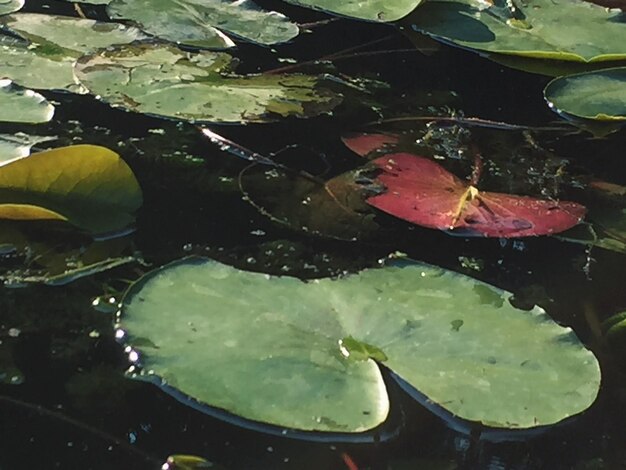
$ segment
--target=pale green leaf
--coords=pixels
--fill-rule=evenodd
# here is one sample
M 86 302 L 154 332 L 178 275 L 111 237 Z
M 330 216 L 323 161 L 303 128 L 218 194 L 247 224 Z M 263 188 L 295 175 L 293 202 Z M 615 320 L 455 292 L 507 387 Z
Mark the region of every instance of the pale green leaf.
M 253 420 L 296 429 L 353 433 L 371 429 L 385 421 L 390 404 L 376 358 L 437 405 L 460 418 L 496 427 L 519 429 L 552 424 L 583 411 L 594 402 L 600 383 L 600 371 L 594 355 L 583 347 L 571 329 L 557 325 L 539 307 L 529 311 L 518 310 L 508 302 L 509 294 L 474 279 L 427 265 L 413 263 L 367 270 L 338 279 L 323 279 L 305 283 L 297 279 L 241 271 L 210 260 L 186 259 L 152 272 L 130 289 L 123 302 L 119 326 L 127 332 L 127 342 L 140 348 L 141 378 L 152 379 L 180 397 L 180 392 L 200 402 Z
M 424 0 L 345 0 L 341 1 L 331 0 L 285 0 L 291 3 L 305 7 L 326 11 L 335 14 L 365 20 L 381 22 L 389 22 L 398 20 L 404 17 L 410 13 L 421 4 Z
M 588 2 L 567 0 L 527 0 L 514 2 L 516 8 L 514 12 L 505 6 L 498 6 L 477 0 L 433 0 L 427 2 L 406 20 L 415 29 L 439 39 L 467 48 L 496 53 L 571 61 L 588 62 L 626 59 L 626 19 L 620 11 L 606 9 Z
M 47 101 L 42 95 L 31 90 L 22 88 L 14 85 L 11 80 L 3 79 L 0 82 L 0 121 L 22 123 L 43 123 L 51 120 L 54 114 L 54 106 Z M 0 153 L 0 162 L 3 156 Z
M 266 45 L 288 41 L 298 35 L 298 27 L 281 14 L 262 10 L 250 0 L 233 2 L 229 0 L 112 0 L 107 9 L 112 19 L 131 19 L 145 31 L 160 38 L 182 44 L 206 48 L 226 48 L 234 46 L 233 42 L 220 31 L 225 31 L 246 40 Z
M 581 118 L 605 121 L 626 121 L 626 67 L 618 67 L 556 78 L 547 85 L 544 91 L 545 98 L 554 111 Z
M 169 45 L 142 44 L 117 48 L 81 58 L 76 65 L 76 74 L 82 84 L 92 93 L 111 105 L 139 112 L 184 120 L 208 122 L 265 122 L 288 116 L 307 117 L 329 112 L 341 101 L 339 96 L 318 86 L 319 78 L 315 76 L 293 74 L 289 75 L 283 74 L 240 76 L 232 74 L 231 69 L 235 62 L 229 54 L 204 51 L 194 54 L 188 53 Z
M 9 78 L 24 87 L 38 89 L 64 89 L 78 93 L 85 92 L 78 84 L 73 73 L 73 65 L 77 58 L 87 53 L 116 44 L 132 42 L 146 37 L 139 29 L 113 23 L 105 23 L 87 19 L 30 13 L 20 13 L 0 18 L 0 24 L 25 39 L 21 41 L 8 36 L 0 36 L 0 76 Z
M 14 12 L 20 10 L 24 6 L 25 0 L 0 0 L 0 15 L 3 15 Z

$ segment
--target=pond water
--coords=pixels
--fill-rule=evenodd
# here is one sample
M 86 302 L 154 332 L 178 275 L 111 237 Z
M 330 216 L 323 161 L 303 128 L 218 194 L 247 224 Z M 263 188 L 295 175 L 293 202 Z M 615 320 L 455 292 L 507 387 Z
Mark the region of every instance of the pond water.
M 380 232 L 346 236 L 332 224 L 334 213 L 317 223 L 315 230 L 302 230 L 308 219 L 284 201 L 300 202 L 296 186 L 264 183 L 258 176 L 276 168 L 254 166 L 211 143 L 196 126 L 113 108 L 91 97 L 53 91 L 41 91 L 57 107 L 53 120 L 44 124 L 0 124 L 0 133 L 25 133 L 55 137 L 56 141 L 37 144 L 35 149 L 85 143 L 104 146 L 118 152 L 136 174 L 145 200 L 137 215 L 136 230 L 126 236 L 98 241 L 68 227 L 42 222 L 0 222 L 0 271 L 7 286 L 0 289 L 0 469 L 157 469 L 172 454 L 199 455 L 225 469 L 605 469 L 626 467 L 626 386 L 623 350 L 603 337 L 600 322 L 626 309 L 625 254 L 549 236 L 512 239 L 453 236 L 438 230 L 418 227 L 377 212 Z M 155 267 L 191 255 L 205 256 L 245 270 L 310 279 L 337 275 L 375 266 L 379 260 L 394 252 L 471 276 L 513 293 L 515 306 L 527 309 L 540 304 L 558 323 L 572 327 L 583 343 L 600 359 L 603 383 L 597 401 L 585 412 L 556 426 L 524 434 L 464 432 L 453 418 L 434 415 L 386 376 L 392 406 L 390 419 L 363 441 L 316 434 L 303 439 L 282 436 L 234 418 L 223 419 L 187 406 L 153 385 L 125 378 L 129 358 L 115 339 L 115 308 L 102 308 L 103 304 L 117 305 L 127 285 Z M 565 199 L 592 204 L 584 188 L 592 178 L 626 186 L 625 130 L 598 139 L 569 126 L 547 107 L 541 93 L 549 78 L 506 68 L 469 51 L 425 43 L 416 48 L 399 30 L 388 26 L 341 19 L 315 25 L 293 42 L 269 49 L 242 43 L 235 54 L 241 61 L 238 73 L 252 73 L 284 67 L 306 73 L 329 73 L 328 86 L 344 94 L 344 102 L 331 113 L 308 119 L 290 118 L 264 124 L 209 126 L 221 136 L 287 166 L 292 177 L 303 172 L 325 179 L 362 166 L 363 160 L 345 147 L 340 138 L 352 132 L 386 132 L 403 135 L 402 149 L 441 157 L 447 169 L 463 178 L 472 172 L 471 148 L 479 148 L 485 163 L 480 187 L 495 191 Z M 131 256 L 132 262 L 60 286 L 21 282 L 24 277 L 57 274 L 76 263 Z M 409 116 L 480 117 L 482 126 L 455 121 L 426 126 L 424 119 L 370 125 L 377 120 Z M 24 11 L 77 15 L 72 4 L 59 1 L 42 2 L 27 0 Z M 265 8 L 279 8 L 301 24 L 327 20 L 325 15 L 265 0 Z M 105 19 L 104 7 L 83 5 L 82 11 L 90 18 Z M 301 65 L 346 50 L 334 63 Z M 529 127 L 502 126 L 503 122 Z

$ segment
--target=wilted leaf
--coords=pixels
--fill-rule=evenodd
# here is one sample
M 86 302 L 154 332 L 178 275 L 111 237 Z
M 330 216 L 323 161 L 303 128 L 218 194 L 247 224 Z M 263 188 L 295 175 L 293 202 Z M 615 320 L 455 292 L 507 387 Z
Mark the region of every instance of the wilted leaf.
M 389 147 L 391 147 L 399 142 L 398 136 L 391 134 L 374 134 L 360 133 L 343 136 L 342 139 L 343 143 L 352 151 L 361 156 L 365 157 L 376 152 L 377 153 L 385 151 L 388 153 Z
M 409 154 L 390 154 L 372 162 L 383 171 L 376 180 L 386 187 L 385 192 L 367 199 L 367 203 L 394 216 L 418 225 L 443 230 L 448 230 L 468 236 L 501 237 L 505 238 L 555 234 L 576 225 L 585 215 L 585 207 L 574 202 L 542 200 L 529 197 L 481 191 L 458 178 L 430 159 Z
M 262 213 L 276 222 L 286 225 L 293 229 L 320 236 L 345 240 L 369 239 L 379 231 L 379 226 L 373 221 L 375 213 L 364 203 L 363 188 L 354 182 L 354 174 L 350 173 L 343 174 L 324 182 L 316 182 L 296 174 L 288 174 L 284 170 L 259 166 L 254 169 L 247 169 L 240 177 L 241 187 L 247 199 Z

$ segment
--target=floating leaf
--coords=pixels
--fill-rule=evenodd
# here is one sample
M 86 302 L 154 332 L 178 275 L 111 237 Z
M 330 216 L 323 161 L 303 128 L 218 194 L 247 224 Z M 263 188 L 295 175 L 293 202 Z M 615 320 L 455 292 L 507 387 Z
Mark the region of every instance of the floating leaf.
M 580 1 L 560 0 L 530 0 L 514 3 L 515 8 L 511 9 L 506 6 L 499 7 L 490 2 L 481 2 L 474 0 L 435 0 L 427 2 L 408 19 L 416 30 L 463 47 L 502 54 L 585 62 L 626 59 L 626 22 L 620 12 L 610 11 L 596 5 Z
M 126 46 L 81 58 L 76 65 L 76 74 L 84 86 L 110 104 L 134 111 L 185 120 L 212 122 L 265 122 L 288 116 L 308 117 L 330 111 L 340 100 L 339 96 L 327 90 L 318 88 L 319 77 L 304 75 L 269 75 L 235 76 L 230 71 L 236 62 L 229 54 L 203 51 L 197 54 L 184 52 L 174 46 L 143 44 L 134 46 Z
M 381 152 L 387 150 L 392 146 L 398 143 L 399 139 L 397 135 L 389 134 L 373 134 L 362 133 L 343 136 L 341 140 L 350 150 L 361 156 L 365 157 L 371 154 Z
M 0 0 L 0 15 L 3 15 L 14 12 L 20 10 L 24 6 L 25 0 Z
M 421 226 L 452 231 L 468 236 L 501 237 L 505 238 L 554 234 L 565 230 L 577 224 L 585 214 L 585 207 L 574 202 L 542 200 L 529 197 L 480 191 L 469 183 L 461 180 L 431 160 L 405 153 L 387 155 L 372 162 L 383 171 L 376 179 L 386 187 L 386 192 L 367 199 L 367 203 L 387 213 Z
M 421 4 L 424 0 L 396 0 L 392 1 L 378 0 L 345 0 L 338 2 L 335 0 L 285 0 L 288 2 L 301 6 L 326 11 L 335 14 L 365 20 L 381 22 L 389 22 L 398 20 L 404 17 L 410 13 Z
M 362 186 L 355 184 L 355 175 L 348 172 L 321 183 L 277 168 L 258 167 L 245 170 L 240 177 L 240 185 L 247 200 L 251 202 L 256 209 L 276 222 L 286 225 L 294 229 L 319 236 L 353 241 L 373 238 L 381 232 L 380 227 L 374 221 L 375 213 L 364 201 Z
M 11 80 L 4 79 L 0 81 L 0 121 L 24 123 L 43 123 L 51 120 L 54 114 L 54 106 L 49 103 L 43 96 L 31 90 L 22 88 L 14 85 Z M 2 156 L 0 154 L 0 161 Z
M 6 286 L 19 287 L 35 283 L 55 286 L 64 285 L 79 279 L 109 270 L 137 260 L 131 256 L 130 237 L 107 238 L 106 240 L 94 240 L 76 232 L 68 233 L 67 228 L 62 225 L 55 226 L 56 230 L 51 230 L 52 226 L 48 223 L 42 224 L 18 222 L 9 220 L 0 220 L 0 246 L 11 247 L 11 257 L 6 264 L 0 263 L 0 282 Z
M 45 136 L 29 135 L 22 133 L 18 133 L 14 134 L 0 134 L 0 166 L 8 162 L 18 158 L 22 158 L 30 155 L 31 147 L 41 143 L 56 140 L 57 136 Z
M 376 358 L 424 396 L 459 418 L 497 427 L 520 429 L 552 424 L 583 411 L 594 401 L 600 384 L 600 371 L 595 356 L 583 347 L 572 330 L 555 324 L 539 307 L 527 312 L 515 308 L 508 302 L 509 294 L 474 279 L 425 264 L 410 263 L 369 270 L 338 279 L 322 279 L 306 283 L 291 277 L 272 277 L 265 274 L 246 272 L 206 259 L 186 259 L 154 271 L 133 286 L 125 296 L 119 321 L 129 344 L 139 347 L 141 372 L 136 378 L 153 381 L 182 401 L 191 400 L 194 407 L 215 407 L 255 421 L 296 429 L 353 433 L 372 429 L 385 421 L 389 408 L 388 396 Z M 343 347 L 348 339 L 352 348 Z
M 72 3 L 82 3 L 98 5 L 105 5 L 109 4 L 112 0 L 65 0 Z
M 141 190 L 131 170 L 116 153 L 106 148 L 90 145 L 77 145 L 42 152 L 10 162 L 0 167 L 0 218 L 16 220 L 57 220 L 66 221 L 82 229 L 98 234 L 117 231 L 129 225 L 134 219 L 133 213 L 141 206 L 142 200 Z
M 87 19 L 28 13 L 20 13 L 0 18 L 0 23 L 26 40 L 20 40 L 7 36 L 0 36 L 0 76 L 8 77 L 24 87 L 38 89 L 66 89 L 77 93 L 84 92 L 77 83 L 73 73 L 73 65 L 77 58 L 87 53 L 116 44 L 132 42 L 146 37 L 140 30 L 115 23 L 105 23 Z
M 285 42 L 297 36 L 299 31 L 297 25 L 291 22 L 282 14 L 262 10 L 250 0 L 233 2 L 229 0 L 112 0 L 107 9 L 112 19 L 130 19 L 137 23 L 144 31 L 164 39 L 178 43 L 202 48 L 226 48 L 234 46 L 233 42 L 220 31 L 226 31 L 246 40 L 266 45 Z
M 582 243 L 621 253 L 626 253 L 626 187 L 605 181 L 595 180 L 590 183 L 586 194 L 590 197 L 587 202 L 589 223 L 578 228 L 561 234 L 560 238 L 568 241 Z
M 553 110 L 581 118 L 605 121 L 626 121 L 626 66 L 560 77 L 553 80 L 547 85 L 544 91 L 545 98 Z
M 492 53 L 484 55 L 489 59 L 501 65 L 525 72 L 555 77 L 580 73 L 623 65 L 623 61 L 582 62 L 549 59 Z

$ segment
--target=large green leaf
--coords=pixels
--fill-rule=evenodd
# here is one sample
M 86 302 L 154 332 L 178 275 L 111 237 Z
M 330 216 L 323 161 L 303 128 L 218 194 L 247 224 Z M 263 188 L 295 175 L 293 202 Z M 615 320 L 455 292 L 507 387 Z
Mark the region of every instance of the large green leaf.
M 0 0 L 0 15 L 11 13 L 20 10 L 24 6 L 25 0 Z
M 81 58 L 76 65 L 76 74 L 82 84 L 92 93 L 113 106 L 119 106 L 134 111 L 185 120 L 211 122 L 265 122 L 288 116 L 308 117 L 330 111 L 341 99 L 335 94 L 318 86 L 319 78 L 315 76 L 292 74 L 241 76 L 234 75 L 230 71 L 235 62 L 229 54 L 203 51 L 196 54 L 191 54 L 169 45 L 142 44 L 122 47 Z
M 227 48 L 235 44 L 219 30 L 226 31 L 244 39 L 261 44 L 271 44 L 285 42 L 296 36 L 299 31 L 297 25 L 291 22 L 282 14 L 262 10 L 250 0 L 233 2 L 229 0 L 113 0 L 108 7 L 109 15 L 115 19 L 130 19 L 137 23 L 144 31 L 164 39 L 178 43 L 199 47 L 212 48 Z
M 618 67 L 556 78 L 547 85 L 544 91 L 545 98 L 553 110 L 582 118 L 606 121 L 626 121 L 626 67 Z
M 391 1 L 387 0 L 345 0 L 341 1 L 331 0 L 285 0 L 291 3 L 310 8 L 326 11 L 331 13 L 355 18 L 364 20 L 384 22 L 396 21 L 404 17 L 410 13 L 421 4 L 424 0 L 395 0 Z
M 119 321 L 130 345 L 139 348 L 142 371 L 138 378 L 153 379 L 170 391 L 177 390 L 200 402 L 254 420 L 297 429 L 357 433 L 375 427 L 386 419 L 389 403 L 378 360 L 432 401 L 460 418 L 503 428 L 528 428 L 551 424 L 585 410 L 594 401 L 600 384 L 600 371 L 594 355 L 583 347 L 571 329 L 559 326 L 540 309 L 520 311 L 509 304 L 509 294 L 471 278 L 428 265 L 414 263 L 368 270 L 338 279 L 322 279 L 306 283 L 296 279 L 241 271 L 210 260 L 187 259 L 152 272 L 131 288 L 124 299 Z
M 489 2 L 480 2 L 476 0 L 433 0 L 427 2 L 408 19 L 414 29 L 440 39 L 464 47 L 497 53 L 563 60 L 588 62 L 625 59 L 626 52 L 626 17 L 618 11 L 606 9 L 588 2 L 573 0 L 534 0 L 516 1 L 517 11 L 512 13 L 507 7 L 489 6 Z
M 54 106 L 49 103 L 43 96 L 28 89 L 23 89 L 14 85 L 11 80 L 4 79 L 0 81 L 0 121 L 26 123 L 42 123 L 51 120 L 54 114 Z M 0 160 L 2 160 L 2 155 L 0 155 Z
M 141 190 L 131 170 L 117 154 L 107 148 L 90 145 L 77 145 L 37 153 L 25 158 L 18 159 L 0 166 L 0 218 L 19 220 L 57 220 L 66 221 L 82 229 L 98 234 L 117 231 L 125 227 L 134 220 L 133 212 L 139 208 L 142 202 Z
M 104 23 L 86 19 L 49 15 L 26 13 L 19 13 L 0 18 L 0 23 L 23 38 L 23 42 L 8 36 L 0 36 L 0 76 L 8 77 L 25 87 L 39 89 L 65 89 L 75 92 L 84 92 L 77 83 L 73 73 L 73 65 L 77 58 L 87 53 L 116 44 L 132 42 L 146 37 L 139 29 L 113 23 Z

